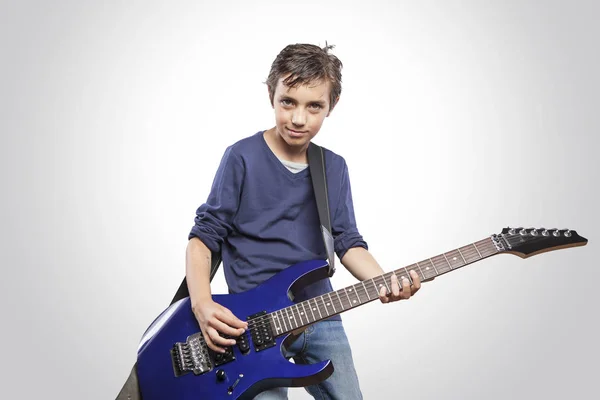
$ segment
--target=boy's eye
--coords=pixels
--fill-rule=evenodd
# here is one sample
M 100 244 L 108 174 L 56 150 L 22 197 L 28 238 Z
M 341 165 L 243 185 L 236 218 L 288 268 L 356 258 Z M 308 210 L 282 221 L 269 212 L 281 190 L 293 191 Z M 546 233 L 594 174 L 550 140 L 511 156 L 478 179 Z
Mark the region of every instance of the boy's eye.
M 316 109 L 320 109 L 323 107 L 319 104 L 312 104 L 311 107 Z
M 282 99 L 281 98 L 280 103 L 285 106 L 289 106 L 292 105 L 292 101 L 288 99 Z

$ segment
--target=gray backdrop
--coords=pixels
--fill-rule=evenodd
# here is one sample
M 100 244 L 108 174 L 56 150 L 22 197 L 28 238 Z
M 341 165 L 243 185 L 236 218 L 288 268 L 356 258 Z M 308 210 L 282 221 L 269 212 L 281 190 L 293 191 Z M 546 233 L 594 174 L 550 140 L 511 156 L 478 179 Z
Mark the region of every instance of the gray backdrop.
M 475 241 L 511 226 L 572 228 L 590 240 L 589 246 L 552 252 L 527 259 L 506 255 L 494 257 L 434 280 L 410 301 L 384 305 L 373 303 L 343 315 L 365 398 L 472 399 L 597 399 L 598 395 L 598 300 L 594 291 L 600 274 L 595 260 L 598 193 L 599 28 L 597 3 L 591 1 L 393 2 L 243 2 L 239 0 L 218 2 L 171 2 L 11 1 L 0 5 L 0 173 L 2 348 L 0 398 L 114 399 L 136 357 L 135 350 L 144 330 L 170 300 L 183 275 L 186 240 L 197 207 L 205 200 L 224 146 L 274 124 L 264 82 L 274 56 L 289 42 L 331 43 L 344 64 L 342 99 L 315 141 L 344 156 L 349 165 L 359 227 L 384 270 L 395 269 Z M 340 265 L 333 281 L 336 289 L 356 282 Z M 221 272 L 214 281 L 214 292 L 226 292 Z M 294 389 L 289 398 L 308 399 L 303 389 Z

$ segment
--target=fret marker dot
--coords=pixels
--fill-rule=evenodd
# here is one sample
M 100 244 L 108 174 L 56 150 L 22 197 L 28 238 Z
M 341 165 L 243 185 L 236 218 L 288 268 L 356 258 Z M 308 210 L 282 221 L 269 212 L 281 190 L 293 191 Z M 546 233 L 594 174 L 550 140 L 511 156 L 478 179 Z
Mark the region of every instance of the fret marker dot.
M 426 270 L 429 270 L 431 268 L 427 267 L 426 266 Z
M 349 289 L 349 291 L 352 291 L 352 289 Z
M 300 315 L 304 315 L 303 311 L 302 313 L 301 311 Z
M 330 306 L 330 303 L 325 304 L 328 306 Z
M 354 300 L 353 303 L 356 303 L 358 301 Z
M 290 316 L 289 319 L 291 320 L 293 317 L 294 316 Z
M 453 257 L 454 262 L 456 260 L 458 259 L 455 257 Z
M 316 308 L 313 308 L 313 311 L 316 311 Z

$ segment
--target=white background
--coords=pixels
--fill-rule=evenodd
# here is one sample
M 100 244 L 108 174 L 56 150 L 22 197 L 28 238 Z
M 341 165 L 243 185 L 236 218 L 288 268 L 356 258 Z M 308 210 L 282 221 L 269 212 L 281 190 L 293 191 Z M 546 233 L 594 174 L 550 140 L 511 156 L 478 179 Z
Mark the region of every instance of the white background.
M 314 141 L 344 156 L 349 164 L 359 228 L 386 272 L 489 236 L 507 226 L 571 228 L 591 240 L 588 246 L 547 253 L 524 260 L 510 255 L 497 256 L 428 282 L 413 300 L 386 305 L 374 303 L 343 314 L 365 398 L 462 399 L 598 399 L 598 302 L 595 290 L 600 274 L 595 260 L 599 170 L 598 151 L 600 70 L 598 8 L 592 1 L 398 2 L 370 1 L 359 4 L 346 1 L 97 2 L 73 1 L 46 2 L 38 1 L 3 2 L 0 8 L 0 173 L 2 192 L 0 200 L 0 288 L 2 309 L 0 397 L 8 399 L 114 399 L 129 372 L 143 331 L 170 301 L 183 276 L 185 247 L 196 209 L 206 198 L 224 147 L 275 123 L 264 83 L 275 55 L 288 43 L 332 44 L 344 64 L 342 99 Z M 340 265 L 333 281 L 336 289 L 356 282 Z M 226 292 L 221 270 L 213 282 L 214 293 Z M 290 399 L 309 399 L 303 389 L 292 389 Z

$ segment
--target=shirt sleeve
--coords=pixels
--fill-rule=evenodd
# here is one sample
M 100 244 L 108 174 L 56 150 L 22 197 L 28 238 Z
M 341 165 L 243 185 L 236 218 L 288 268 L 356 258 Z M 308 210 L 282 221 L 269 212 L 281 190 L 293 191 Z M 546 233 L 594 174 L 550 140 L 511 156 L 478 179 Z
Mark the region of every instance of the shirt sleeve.
M 334 237 L 334 247 L 340 261 L 350 248 L 357 247 L 362 247 L 368 250 L 368 245 L 358 230 L 355 218 L 353 202 L 350 182 L 348 168 L 344 160 L 341 180 L 340 193 L 332 222 L 332 233 Z
M 226 237 L 231 233 L 233 221 L 238 209 L 243 182 L 244 170 L 242 160 L 229 147 L 225 152 L 216 173 L 207 201 L 198 208 L 196 212 L 195 223 L 188 236 L 188 240 L 194 237 L 198 238 L 213 252 L 219 252 Z

